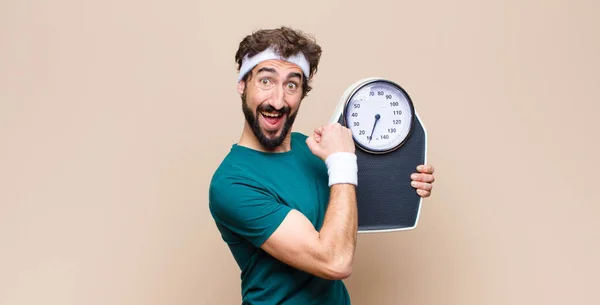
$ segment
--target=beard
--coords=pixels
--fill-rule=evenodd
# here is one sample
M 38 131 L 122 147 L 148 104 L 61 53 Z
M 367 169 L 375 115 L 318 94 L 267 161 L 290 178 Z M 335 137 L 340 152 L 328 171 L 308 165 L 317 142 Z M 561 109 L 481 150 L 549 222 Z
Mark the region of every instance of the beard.
M 245 92 L 241 95 L 242 103 L 242 109 L 246 120 L 250 126 L 254 134 L 262 146 L 269 150 L 272 150 L 281 145 L 285 139 L 295 120 L 298 111 L 291 113 L 291 109 L 286 105 L 282 109 L 278 110 L 267 104 L 262 104 L 258 106 L 255 113 L 248 107 Z M 262 116 L 261 111 L 281 113 L 282 114 L 281 119 L 285 120 L 283 127 L 281 129 L 274 131 L 269 131 L 265 132 L 259 125 L 259 116 Z M 277 135 L 278 131 L 280 135 Z

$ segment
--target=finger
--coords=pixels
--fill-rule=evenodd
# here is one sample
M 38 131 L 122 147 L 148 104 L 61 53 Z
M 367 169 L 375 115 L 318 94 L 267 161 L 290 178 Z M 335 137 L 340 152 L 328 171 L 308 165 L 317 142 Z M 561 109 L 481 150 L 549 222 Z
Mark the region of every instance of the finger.
M 428 183 L 422 182 L 412 181 L 410 185 L 417 189 L 427 191 L 431 191 L 433 187 L 433 185 Z
M 424 174 L 414 173 L 411 175 L 411 179 L 415 181 L 419 181 L 424 182 L 431 183 L 435 182 L 435 178 L 433 175 L 429 174 Z
M 434 167 L 431 165 L 420 165 L 418 166 L 417 167 L 417 171 L 422 172 L 420 173 L 433 174 L 434 172 Z
M 419 189 L 417 189 L 417 194 L 420 196 L 424 198 L 429 197 L 431 193 L 428 191 L 423 190 Z
M 314 137 L 307 137 L 306 140 L 306 144 L 313 154 L 318 155 L 320 148 L 316 141 Z
M 322 135 L 320 130 L 319 129 L 315 129 L 315 131 L 314 131 L 312 136 L 318 141 L 316 142 L 319 142 L 321 138 L 321 134 Z

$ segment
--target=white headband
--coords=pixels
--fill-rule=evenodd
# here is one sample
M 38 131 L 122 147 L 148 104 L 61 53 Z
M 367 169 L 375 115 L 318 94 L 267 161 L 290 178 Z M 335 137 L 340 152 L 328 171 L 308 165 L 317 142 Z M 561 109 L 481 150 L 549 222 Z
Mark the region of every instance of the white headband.
M 238 78 L 238 82 L 242 80 L 245 75 L 257 65 L 261 62 L 272 59 L 284 60 L 299 66 L 305 75 L 306 79 L 310 74 L 310 66 L 305 56 L 300 52 L 287 58 L 284 58 L 276 53 L 272 47 L 271 47 L 263 51 L 250 58 L 246 55 L 242 61 L 242 65 L 241 65 Z

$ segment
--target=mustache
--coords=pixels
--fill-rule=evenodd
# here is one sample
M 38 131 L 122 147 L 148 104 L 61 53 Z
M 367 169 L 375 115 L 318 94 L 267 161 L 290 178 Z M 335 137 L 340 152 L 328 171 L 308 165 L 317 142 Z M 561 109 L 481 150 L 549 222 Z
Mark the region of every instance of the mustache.
M 277 109 L 272 106 L 268 104 L 263 104 L 257 108 L 257 112 L 262 112 L 260 111 L 278 113 L 284 115 L 289 115 L 291 111 L 290 107 L 288 106 L 284 106 L 283 108 L 279 109 Z

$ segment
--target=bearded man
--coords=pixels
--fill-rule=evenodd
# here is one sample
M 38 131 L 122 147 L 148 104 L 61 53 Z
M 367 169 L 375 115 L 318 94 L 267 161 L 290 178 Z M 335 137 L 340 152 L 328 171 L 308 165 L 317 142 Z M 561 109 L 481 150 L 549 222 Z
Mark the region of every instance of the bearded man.
M 242 40 L 235 55 L 239 73 L 237 89 L 241 97 L 245 123 L 239 141 L 234 143 L 211 179 L 209 190 L 209 209 L 222 238 L 229 248 L 241 272 L 241 286 L 242 304 L 255 305 L 295 304 L 346 305 L 351 303 L 349 294 L 342 280 L 351 275 L 357 236 L 357 208 L 356 201 L 357 167 L 354 142 L 350 130 L 338 123 L 317 127 L 311 136 L 291 131 L 301 103 L 311 89 L 310 82 L 317 70 L 322 50 L 313 38 L 297 30 L 282 27 L 256 31 Z M 421 165 L 411 177 L 417 193 L 422 197 L 430 196 L 434 179 L 432 165 Z

